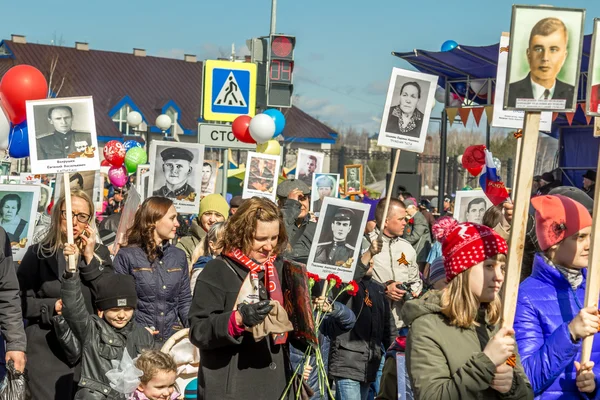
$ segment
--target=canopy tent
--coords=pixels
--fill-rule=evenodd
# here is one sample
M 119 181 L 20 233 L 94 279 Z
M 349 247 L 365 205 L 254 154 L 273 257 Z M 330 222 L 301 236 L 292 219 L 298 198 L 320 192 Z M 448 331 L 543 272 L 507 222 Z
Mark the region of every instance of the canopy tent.
M 499 48 L 499 43 L 483 46 L 475 46 L 459 45 L 450 51 L 444 52 L 435 52 L 418 49 L 408 52 L 391 52 L 395 56 L 401 58 L 409 63 L 419 71 L 439 76 L 439 85 L 448 88 L 457 83 L 469 83 L 469 81 L 487 79 L 494 86 L 496 77 Z M 560 140 L 559 167 L 563 173 L 563 183 L 581 187 L 582 181 L 582 176 L 586 169 L 595 169 L 597 164 L 599 144 L 593 136 L 593 126 L 590 126 L 582 107 L 578 107 L 571 124 L 564 113 L 555 115 L 550 135 Z M 579 102 L 586 102 L 587 74 L 591 49 L 592 35 L 584 35 L 579 85 L 577 96 Z M 442 144 L 440 163 L 440 187 L 444 187 L 446 153 L 445 144 L 446 124 L 442 123 Z M 475 93 L 471 93 L 476 104 L 493 104 L 493 89 L 487 97 L 481 98 Z M 444 193 L 439 193 L 440 200 Z

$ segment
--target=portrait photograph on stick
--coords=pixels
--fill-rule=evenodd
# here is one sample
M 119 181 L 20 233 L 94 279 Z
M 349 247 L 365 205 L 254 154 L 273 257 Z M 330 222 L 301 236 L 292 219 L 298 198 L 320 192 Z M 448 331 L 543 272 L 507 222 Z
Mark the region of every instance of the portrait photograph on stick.
M 137 166 L 136 177 L 136 188 L 143 202 L 146 193 L 145 191 L 148 184 L 150 165 L 148 164 L 141 164 Z
M 268 198 L 275 201 L 280 167 L 280 156 L 270 155 L 252 152 L 248 152 L 247 165 L 244 178 L 242 198 L 246 199 L 256 196 Z
M 598 36 L 600 33 L 600 18 L 594 18 L 592 42 L 588 71 L 586 109 L 586 115 L 600 116 L 600 112 L 599 108 L 600 102 L 600 39 Z
M 369 212 L 369 205 L 346 200 L 327 197 L 324 201 L 321 210 L 321 215 L 318 221 L 315 233 L 315 239 L 312 244 L 309 255 L 307 266 L 309 272 L 316 273 L 324 278 L 331 273 L 338 275 L 345 283 L 353 279 L 354 273 L 360 252 L 361 243 Z
M 546 6 L 527 6 L 513 5 L 512 14 L 507 72 L 504 100 L 504 109 L 510 109 L 537 111 L 575 112 L 577 104 L 577 93 L 582 53 L 585 9 L 571 9 Z
M 348 165 L 344 166 L 344 191 L 346 195 L 349 195 L 362 193 L 363 187 L 363 165 L 359 164 L 352 165 Z
M 92 199 L 98 199 L 99 193 L 103 193 L 103 187 L 95 187 L 99 180 L 100 171 L 86 171 L 82 172 L 69 173 L 70 181 L 70 186 L 71 190 L 83 190 Z M 56 203 L 64 194 L 63 174 L 57 174 L 56 179 L 56 183 L 53 200 Z
M 493 205 L 482 190 L 464 190 L 456 192 L 455 204 L 453 217 L 459 222 L 467 222 L 479 224 L 483 224 L 483 216 L 487 210 Z
M 92 97 L 73 97 L 30 101 L 26 102 L 28 134 L 32 173 L 54 173 L 98 170 L 100 166 L 98 146 Z
M 217 184 L 218 170 L 218 162 L 214 160 L 205 160 L 202 167 L 201 178 L 201 198 L 202 198 L 210 194 L 214 194 L 216 189 Z
M 387 93 L 378 141 L 379 146 L 392 147 L 414 152 L 423 152 L 432 108 L 435 104 L 435 92 L 438 80 L 437 76 L 397 68 L 393 68 Z
M 311 187 L 313 180 L 313 174 L 322 172 L 324 157 L 324 153 L 316 152 L 303 149 L 299 149 L 297 154 L 296 173 L 296 178 L 304 182 L 307 186 Z
M 184 143 L 165 141 L 152 141 L 150 148 L 149 158 L 150 170 L 150 176 L 148 184 L 147 193 L 153 196 L 167 197 L 173 201 L 176 209 L 179 213 L 190 214 L 198 211 L 200 200 L 201 174 L 204 157 L 204 145 L 200 144 Z
M 312 212 L 319 216 L 319 215 L 324 199 L 329 197 L 336 198 L 339 196 L 339 185 L 340 175 L 331 173 L 316 173 L 313 177 L 311 196 L 311 203 L 310 208 Z
M 14 261 L 21 261 L 26 252 L 28 247 L 32 244 L 29 238 L 33 237 L 33 233 L 40 200 L 40 186 L 36 185 L 0 185 L 0 225 L 4 228 L 11 243 L 12 253 Z

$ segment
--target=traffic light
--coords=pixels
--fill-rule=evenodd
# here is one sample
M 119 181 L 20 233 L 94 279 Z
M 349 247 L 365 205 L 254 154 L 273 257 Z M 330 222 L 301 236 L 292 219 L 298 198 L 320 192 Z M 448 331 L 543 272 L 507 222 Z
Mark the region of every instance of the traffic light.
M 293 83 L 295 36 L 281 35 L 270 35 L 269 53 L 267 75 L 267 107 L 279 107 L 288 108 L 292 106 Z

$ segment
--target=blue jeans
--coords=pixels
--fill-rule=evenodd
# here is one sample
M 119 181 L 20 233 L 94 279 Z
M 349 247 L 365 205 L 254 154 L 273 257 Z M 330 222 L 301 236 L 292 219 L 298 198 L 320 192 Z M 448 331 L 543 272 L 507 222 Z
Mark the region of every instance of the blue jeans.
M 374 400 L 379 392 L 381 378 L 382 376 L 383 367 L 385 362 L 385 351 L 382 357 L 380 365 L 378 370 L 377 373 L 375 382 L 371 382 L 370 384 L 370 388 L 367 400 Z
M 350 379 L 337 379 L 335 380 L 336 384 L 336 400 L 366 400 L 369 393 L 370 383 L 364 383 L 360 382 Z

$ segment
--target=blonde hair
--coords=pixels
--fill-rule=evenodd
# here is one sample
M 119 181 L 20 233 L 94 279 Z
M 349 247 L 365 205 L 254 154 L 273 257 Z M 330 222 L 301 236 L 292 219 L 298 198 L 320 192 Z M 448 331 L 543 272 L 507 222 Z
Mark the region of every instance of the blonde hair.
M 143 374 L 140 378 L 141 384 L 146 384 L 160 371 L 173 372 L 177 372 L 177 366 L 172 356 L 169 355 L 158 350 L 146 350 L 138 357 L 135 364 L 137 368 L 141 370 Z
M 225 225 L 225 221 L 213 224 L 205 236 L 199 242 L 194 249 L 190 258 L 189 271 L 191 272 L 194 265 L 200 257 L 204 256 L 213 255 L 209 243 L 212 242 L 216 245 L 223 234 Z
M 61 223 L 62 219 L 61 210 L 65 202 L 65 198 L 63 195 L 54 205 L 52 209 L 50 227 L 43 239 L 40 242 L 38 250 L 38 257 L 43 258 L 48 258 L 54 256 L 67 242 L 67 235 L 61 231 Z M 77 197 L 83 199 L 88 205 L 88 207 L 90 218 L 89 224 L 96 236 L 98 236 L 95 224 L 95 210 L 93 202 L 86 192 L 76 189 L 71 191 L 71 198 Z M 81 244 L 81 238 L 75 238 L 75 243 L 79 248 Z M 95 252 L 95 257 L 100 261 L 102 261 L 99 256 Z
M 479 324 L 476 321 L 478 311 L 480 307 L 480 303 L 473 294 L 470 289 L 470 270 L 459 274 L 447 284 L 446 288 L 442 289 L 442 295 L 440 301 L 441 312 L 448 318 L 450 324 L 462 328 L 470 328 Z M 491 325 L 496 325 L 501 317 L 501 299 L 497 295 L 491 303 L 485 303 L 486 315 L 486 322 Z M 488 259 L 498 262 L 506 262 L 506 256 L 503 254 L 498 254 Z

